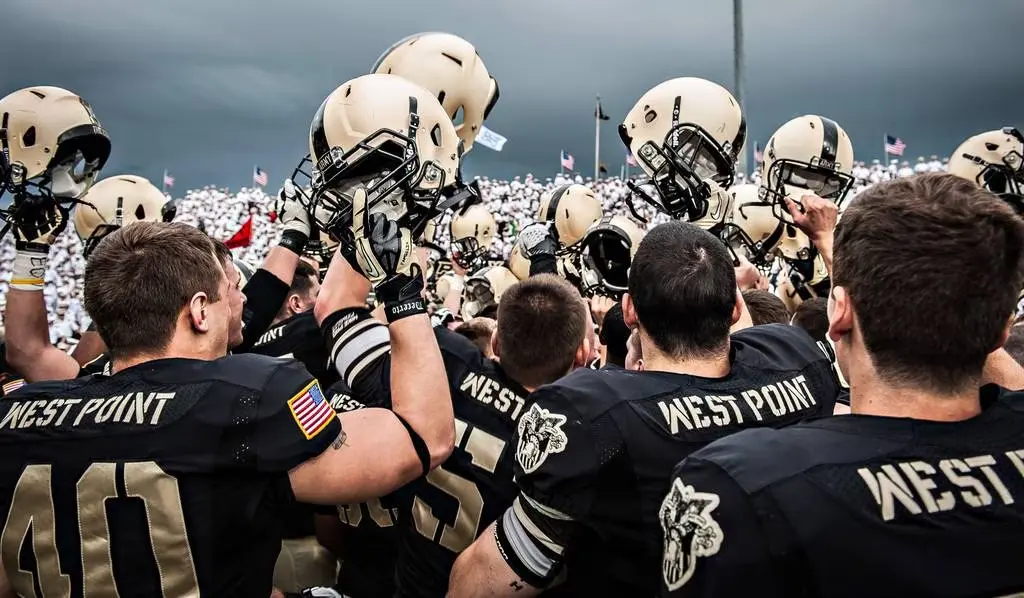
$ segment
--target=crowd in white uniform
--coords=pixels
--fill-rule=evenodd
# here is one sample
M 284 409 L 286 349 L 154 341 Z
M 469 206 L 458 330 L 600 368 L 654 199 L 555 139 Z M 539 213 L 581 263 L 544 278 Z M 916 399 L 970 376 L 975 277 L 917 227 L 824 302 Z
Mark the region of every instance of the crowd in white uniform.
M 270 219 L 273 197 L 262 189 L 243 188 L 233 193 L 226 189 L 208 186 L 201 189 L 187 191 L 178 206 L 176 220 L 200 227 L 215 239 L 226 240 L 233 236 L 249 216 L 253 215 L 251 245 L 233 250 L 237 258 L 252 264 L 260 264 L 269 250 L 277 243 L 280 233 L 279 226 Z M 626 199 L 629 192 L 624 180 L 614 177 L 593 181 L 580 175 L 558 175 L 553 178 L 538 178 L 529 174 L 509 181 L 481 177 L 479 181 L 485 203 L 499 224 L 491 258 L 506 259 L 518 232 L 533 220 L 542 194 L 559 185 L 570 183 L 581 183 L 592 187 L 602 202 L 605 214 L 628 214 Z M 46 276 L 45 296 L 52 342 L 65 349 L 73 347 L 79 334 L 89 326 L 90 320 L 82 305 L 82 282 L 85 270 L 82 242 L 70 226 L 53 246 Z M 887 166 L 876 160 L 870 163 L 857 162 L 852 173 L 856 178 L 852 196 L 874 183 L 919 173 L 945 171 L 947 162 L 932 155 L 931 159 L 920 158 L 913 164 L 891 160 Z M 14 251 L 13 238 L 7 234 L 0 243 L 0 301 L 6 293 Z M 667 221 L 668 217 L 638 200 L 635 207 L 653 225 Z M 750 182 L 758 184 L 761 180 L 755 171 Z M 446 219 L 439 230 L 447 230 Z M 0 319 L 4 313 L 0 305 Z

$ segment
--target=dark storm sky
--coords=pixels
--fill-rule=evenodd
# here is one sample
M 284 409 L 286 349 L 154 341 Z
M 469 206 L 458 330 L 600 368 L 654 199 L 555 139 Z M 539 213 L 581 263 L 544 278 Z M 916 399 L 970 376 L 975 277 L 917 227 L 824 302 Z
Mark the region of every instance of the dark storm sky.
M 592 168 L 594 95 L 600 92 L 611 120 L 602 127 L 602 159 L 616 173 L 624 154 L 614 128 L 644 90 L 672 76 L 703 76 L 733 89 L 731 0 L 461 0 L 348 2 L 340 0 L 3 0 L 0 12 L 0 95 L 36 83 L 72 88 L 91 103 L 112 137 L 114 150 L 105 174 L 138 173 L 158 183 L 164 167 L 178 179 L 177 190 L 210 183 L 236 187 L 250 182 L 253 163 L 269 171 L 274 189 L 306 150 L 309 121 L 324 97 L 342 82 L 366 72 L 385 47 L 412 32 L 440 30 L 459 34 L 474 43 L 501 87 L 501 100 L 486 125 L 511 139 L 500 154 L 479 146 L 466 159 L 467 172 L 501 177 L 530 172 L 546 177 L 557 171 L 560 148 L 573 153 L 585 173 Z M 879 159 L 884 132 L 903 137 L 910 156 L 950 153 L 965 136 L 1007 124 L 1024 126 L 1024 65 L 1020 37 L 1024 22 L 1023 0 L 745 0 L 746 96 L 743 102 L 749 125 L 748 149 L 792 116 L 814 112 L 836 119 L 853 137 L 858 159 Z

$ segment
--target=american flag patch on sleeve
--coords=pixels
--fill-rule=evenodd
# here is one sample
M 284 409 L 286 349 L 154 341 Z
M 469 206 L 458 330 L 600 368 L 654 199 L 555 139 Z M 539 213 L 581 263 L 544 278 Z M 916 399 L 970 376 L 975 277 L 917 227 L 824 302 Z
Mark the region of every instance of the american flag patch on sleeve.
M 3 384 L 2 385 L 3 394 L 10 394 L 24 386 L 26 383 L 24 379 L 14 379 L 16 380 L 9 381 Z
M 288 401 L 289 408 L 297 424 L 307 439 L 311 439 L 326 427 L 337 414 L 323 395 L 317 382 L 314 380 L 295 396 Z

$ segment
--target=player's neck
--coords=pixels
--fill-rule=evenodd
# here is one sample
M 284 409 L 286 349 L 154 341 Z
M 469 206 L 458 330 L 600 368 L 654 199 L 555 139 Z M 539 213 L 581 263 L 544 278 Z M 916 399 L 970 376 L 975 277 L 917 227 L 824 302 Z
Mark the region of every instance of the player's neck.
M 226 351 L 216 351 L 209 348 L 207 343 L 197 342 L 194 338 L 184 342 L 172 340 L 166 349 L 162 351 L 135 355 L 113 359 L 111 364 L 113 373 L 148 362 L 163 359 L 189 359 L 211 361 L 226 355 Z
M 978 390 L 970 388 L 962 392 L 950 394 L 938 394 L 932 390 L 888 384 L 874 375 L 862 376 L 855 382 L 850 380 L 850 409 L 852 414 L 879 416 L 943 422 L 952 422 L 966 420 L 982 412 Z
M 712 357 L 690 358 L 679 358 L 668 355 L 659 350 L 654 343 L 641 335 L 641 342 L 644 367 L 644 371 L 652 371 L 674 373 L 706 378 L 720 378 L 728 375 L 730 371 L 728 344 L 725 351 Z

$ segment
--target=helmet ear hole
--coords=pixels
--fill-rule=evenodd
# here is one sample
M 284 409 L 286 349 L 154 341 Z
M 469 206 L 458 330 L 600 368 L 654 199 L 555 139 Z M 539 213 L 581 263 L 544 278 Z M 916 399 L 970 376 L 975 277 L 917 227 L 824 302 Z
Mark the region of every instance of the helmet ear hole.
M 452 119 L 453 124 L 457 127 L 464 123 L 464 106 L 459 106 L 459 107 L 453 116 Z
M 648 110 L 645 114 L 644 118 L 646 123 L 650 123 L 654 121 L 657 117 L 657 112 L 653 110 Z
M 35 145 L 36 141 L 36 129 L 34 126 L 30 126 L 25 132 L 22 137 L 22 143 L 24 147 L 31 147 Z
M 140 204 L 137 208 L 135 212 L 135 216 L 137 220 L 142 221 L 146 219 L 146 213 L 144 207 Z
M 435 124 L 430 133 L 431 139 L 435 146 L 440 147 L 442 144 L 441 129 L 439 124 Z

